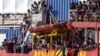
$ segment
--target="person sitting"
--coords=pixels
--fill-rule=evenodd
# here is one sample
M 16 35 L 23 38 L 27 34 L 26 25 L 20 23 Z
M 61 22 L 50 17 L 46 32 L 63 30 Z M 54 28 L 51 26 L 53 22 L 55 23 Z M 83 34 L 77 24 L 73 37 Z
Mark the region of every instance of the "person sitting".
M 42 43 L 42 48 L 47 48 L 47 44 L 46 46 L 47 42 L 45 38 L 43 38 L 41 39 Z
M 76 3 L 72 2 L 70 8 L 71 9 L 75 9 L 75 4 Z
M 7 40 L 5 38 L 3 43 L 2 41 L 2 46 L 5 48 L 3 49 L 7 49 L 7 45 L 6 47 L 7 43 Z
M 35 13 L 35 8 L 33 4 L 31 6 L 31 11 L 34 15 Z
M 15 48 L 14 44 L 15 45 L 16 44 L 12 41 L 11 40 L 7 41 L 7 52 L 9 53 L 13 53 Z
M 71 18 L 70 16 L 71 20 L 69 21 L 77 21 L 76 16 L 76 15 L 74 12 L 70 12 L 70 14 Z
M 37 3 L 36 2 L 35 0 L 34 5 L 35 12 L 37 15 L 38 11 L 38 7 L 39 7 Z
M 99 18 L 100 18 L 100 5 L 98 3 L 96 11 L 97 18 Z M 99 19 L 99 20 L 100 20 L 100 19 Z
M 78 8 L 76 9 L 81 10 L 82 8 L 83 3 L 81 1 L 80 0 L 78 3 Z
M 89 6 L 88 4 L 89 10 L 93 10 L 93 6 L 92 2 L 89 2 Z
M 80 15 L 81 21 L 84 21 L 84 17 L 86 13 L 86 11 L 88 8 L 87 3 L 86 5 L 86 1 L 83 1 L 83 4 L 80 5 Z
M 41 2 L 39 0 L 38 5 L 38 12 L 40 13 L 41 6 Z

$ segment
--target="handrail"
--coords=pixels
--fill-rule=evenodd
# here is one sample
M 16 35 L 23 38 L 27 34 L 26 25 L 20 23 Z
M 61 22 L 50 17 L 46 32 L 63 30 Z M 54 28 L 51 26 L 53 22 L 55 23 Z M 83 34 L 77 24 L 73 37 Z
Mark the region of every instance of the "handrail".
M 57 19 L 56 18 L 50 10 L 49 11 L 50 15 L 54 18 L 53 19 L 52 18 L 53 22 L 57 23 Z
M 23 41 L 25 42 L 27 39 L 30 33 L 30 31 L 27 31 L 25 37 Z
M 24 30 L 23 31 L 22 30 L 23 34 L 27 35 L 26 34 L 28 30 L 27 29 L 29 28 L 29 24 L 25 26 L 25 30 L 23 27 Z M 25 37 L 24 35 L 23 37 Z
M 22 30 L 23 30 L 21 35 L 22 35 L 23 39 L 21 38 L 21 41 L 22 43 L 20 43 L 21 44 L 21 49 L 23 50 L 21 52 L 23 52 L 24 51 L 23 46 L 24 46 L 25 42 L 27 39 L 29 35 L 30 32 L 28 30 L 30 28 L 30 25 L 29 25 L 30 23 L 25 26 L 25 29 L 23 27 Z M 24 29 L 24 30 L 23 29 Z

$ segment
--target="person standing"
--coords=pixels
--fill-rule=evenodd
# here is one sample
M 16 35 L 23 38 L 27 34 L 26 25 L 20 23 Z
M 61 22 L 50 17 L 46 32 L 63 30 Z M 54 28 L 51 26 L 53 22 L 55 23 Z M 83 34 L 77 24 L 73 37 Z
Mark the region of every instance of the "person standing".
M 13 43 L 16 44 L 17 44 L 17 38 L 15 34 L 13 36 Z
M 15 34 L 14 34 L 12 38 L 13 46 L 13 51 L 16 53 L 18 41 L 16 40 L 18 39 Z
M 66 56 L 74 56 L 74 49 L 73 48 L 69 48 L 68 51 L 68 55 Z
M 27 11 L 28 13 L 27 14 L 28 20 L 27 18 L 28 24 L 27 29 L 31 24 L 32 17 L 32 13 L 29 8 Z
M 27 11 L 27 15 L 29 21 L 30 20 L 32 19 L 32 14 L 29 8 Z
M 41 6 L 40 10 L 42 14 L 42 22 L 45 23 L 46 23 L 46 19 L 47 11 L 47 5 L 45 5 L 45 1 L 44 0 L 41 4 Z

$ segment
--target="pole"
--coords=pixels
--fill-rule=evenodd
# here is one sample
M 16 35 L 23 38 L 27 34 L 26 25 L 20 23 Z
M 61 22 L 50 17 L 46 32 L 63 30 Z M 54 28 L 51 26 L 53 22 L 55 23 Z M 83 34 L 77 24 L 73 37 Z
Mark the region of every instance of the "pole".
M 50 36 L 50 48 L 52 48 L 52 34 L 54 33 L 51 33 Z M 50 15 L 50 26 L 52 23 L 52 17 Z
M 34 41 L 34 35 L 32 35 L 32 40 L 31 38 L 32 44 L 32 49 L 33 51 Z
M 97 56 L 99 56 L 99 32 L 98 25 L 98 21 L 96 22 L 97 34 Z
M 52 35 L 51 33 L 50 40 L 50 47 L 52 50 Z
M 52 17 L 50 15 L 50 24 L 52 24 Z
M 34 47 L 34 44 L 37 44 L 33 42 L 35 41 L 34 38 L 38 36 L 37 35 L 36 33 L 32 33 L 31 37 L 32 49 L 33 51 Z

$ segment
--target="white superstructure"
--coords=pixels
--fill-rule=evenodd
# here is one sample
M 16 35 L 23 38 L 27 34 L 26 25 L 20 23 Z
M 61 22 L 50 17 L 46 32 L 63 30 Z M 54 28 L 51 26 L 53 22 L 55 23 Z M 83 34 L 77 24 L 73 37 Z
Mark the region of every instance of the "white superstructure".
M 32 0 L 0 0 L 0 13 L 26 13 L 29 6 L 30 6 L 30 2 L 32 2 Z

